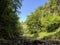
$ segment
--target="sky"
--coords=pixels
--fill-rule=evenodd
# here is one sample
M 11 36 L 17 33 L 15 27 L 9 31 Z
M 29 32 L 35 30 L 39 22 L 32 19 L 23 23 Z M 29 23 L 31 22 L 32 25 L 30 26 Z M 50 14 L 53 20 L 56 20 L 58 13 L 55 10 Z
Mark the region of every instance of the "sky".
M 22 1 L 22 5 L 21 9 L 18 9 L 22 12 L 18 14 L 20 18 L 19 20 L 20 22 L 24 22 L 29 14 L 32 12 L 34 12 L 36 8 L 39 8 L 37 7 L 45 5 L 46 2 L 48 2 L 48 0 L 24 0 Z

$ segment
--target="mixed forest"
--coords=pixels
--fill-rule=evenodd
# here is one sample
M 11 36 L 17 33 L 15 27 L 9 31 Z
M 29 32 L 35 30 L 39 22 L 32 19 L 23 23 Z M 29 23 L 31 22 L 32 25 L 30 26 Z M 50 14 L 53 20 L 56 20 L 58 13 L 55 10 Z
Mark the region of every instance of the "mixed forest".
M 24 29 L 20 32 L 24 32 L 21 34 L 26 37 L 37 39 L 41 39 L 46 38 L 53 39 L 60 40 L 60 1 L 58 0 L 49 0 L 49 2 L 48 2 L 43 6 L 38 7 L 33 13 L 32 11 L 30 15 L 29 13 L 29 15 L 26 20 L 26 21 L 21 24 L 24 25 L 23 28 Z M 25 27 L 24 28 L 24 26 L 25 26 Z
M 19 22 L 19 18 L 17 13 L 20 11 L 18 11 L 19 7 L 21 10 L 21 6 L 23 6 L 22 4 L 22 0 L 0 0 L 0 40 L 10 40 L 18 36 L 18 37 L 21 36 L 27 38 L 35 39 L 39 40 L 44 39 L 49 39 L 60 40 L 60 0 L 50 0 L 43 6 L 38 7 L 35 11 L 30 13 L 28 17 L 27 15 L 27 18 L 25 22 Z

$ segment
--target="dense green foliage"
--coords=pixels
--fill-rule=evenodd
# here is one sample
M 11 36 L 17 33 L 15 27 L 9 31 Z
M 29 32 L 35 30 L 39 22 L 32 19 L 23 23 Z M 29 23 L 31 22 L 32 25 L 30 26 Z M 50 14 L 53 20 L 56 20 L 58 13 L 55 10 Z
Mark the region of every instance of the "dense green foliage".
M 60 5 L 60 1 L 58 0 L 51 0 L 48 2 L 43 6 L 37 8 L 36 11 L 32 12 L 27 18 L 26 23 L 27 27 L 26 31 L 30 33 L 25 34 L 25 33 L 22 35 L 29 37 L 29 36 L 34 38 L 38 38 L 36 39 L 40 38 L 44 38 L 45 36 L 49 36 L 47 37 L 51 36 L 51 38 L 54 36 L 58 37 L 59 37 L 60 28 L 59 30 L 60 26 L 60 8 L 59 10 Z M 28 36 L 26 35 L 29 34 Z M 57 35 L 58 36 L 56 36 L 56 35 Z M 53 35 L 53 36 L 52 36 L 52 35 Z
M 14 38 L 14 37 L 19 35 L 18 30 L 19 32 L 18 28 L 19 30 L 18 26 L 19 22 L 18 24 L 18 18 L 17 14 L 18 10 L 17 9 L 21 7 L 21 0 L 0 0 L 0 40 L 1 38 L 8 39 Z
M 0 39 L 3 39 L 1 38 L 6 39 L 11 39 L 17 36 L 22 35 L 26 37 L 35 38 L 35 39 L 48 38 L 46 37 L 54 39 L 60 39 L 60 8 L 59 10 L 60 6 L 60 1 L 58 0 L 49 0 L 49 2 L 48 2 L 43 6 L 38 7 L 38 8 L 27 17 L 26 21 L 21 23 L 18 21 L 19 17 L 17 16 L 18 10 L 18 8 L 21 8 L 21 0 L 0 0 Z

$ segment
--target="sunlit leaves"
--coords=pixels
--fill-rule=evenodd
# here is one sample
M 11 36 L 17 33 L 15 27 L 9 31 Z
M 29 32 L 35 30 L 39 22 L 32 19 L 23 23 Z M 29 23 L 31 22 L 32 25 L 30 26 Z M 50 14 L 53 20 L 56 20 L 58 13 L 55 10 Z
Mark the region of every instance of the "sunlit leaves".
M 29 16 L 27 17 L 26 24 L 27 24 L 27 27 L 31 34 L 34 34 L 34 36 L 33 36 L 34 38 L 38 38 L 39 37 L 40 38 L 40 37 L 44 37 L 46 32 L 47 34 L 50 33 L 49 35 L 51 34 L 52 35 L 51 33 L 57 31 L 58 28 L 60 27 L 60 16 L 59 15 L 60 15 L 60 11 L 58 7 L 60 6 L 58 4 L 57 2 L 59 2 L 59 0 L 51 0 L 45 4 L 44 6 L 39 7 L 36 9 L 37 10 L 31 13 Z M 44 34 L 42 35 L 42 34 Z M 39 35 L 41 35 L 39 36 Z M 43 33 L 44 32 L 44 33 Z M 55 33 L 54 33 L 55 34 Z M 43 35 L 44 35 L 44 36 Z

